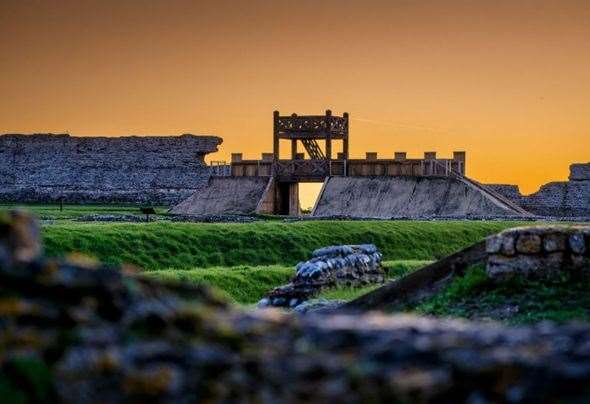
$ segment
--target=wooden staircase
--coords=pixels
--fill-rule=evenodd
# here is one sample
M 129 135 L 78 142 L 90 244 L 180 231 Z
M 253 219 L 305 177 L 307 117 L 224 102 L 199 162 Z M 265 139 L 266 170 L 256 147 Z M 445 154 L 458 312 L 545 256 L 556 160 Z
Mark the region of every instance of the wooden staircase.
M 301 139 L 302 142 L 305 149 L 312 160 L 321 160 L 325 159 L 325 157 L 319 145 L 316 140 L 312 139 Z

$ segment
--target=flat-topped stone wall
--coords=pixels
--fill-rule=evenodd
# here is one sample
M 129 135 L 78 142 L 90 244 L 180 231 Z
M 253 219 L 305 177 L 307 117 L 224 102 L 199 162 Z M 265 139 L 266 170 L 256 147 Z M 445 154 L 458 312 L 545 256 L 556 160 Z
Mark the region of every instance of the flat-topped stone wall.
M 171 136 L 87 137 L 77 137 L 66 134 L 46 134 L 20 135 L 8 134 L 0 136 L 0 200 L 22 202 L 54 202 L 62 199 L 66 202 L 83 203 L 97 202 L 104 203 L 116 202 L 170 204 L 189 196 L 192 192 L 206 182 L 210 175 L 210 170 L 203 160 L 207 153 L 215 152 L 222 139 L 214 136 L 197 136 L 193 135 Z
M 571 164 L 570 171 L 569 181 L 557 182 L 551 182 L 542 186 L 538 191 L 530 195 L 522 195 L 517 185 L 499 184 L 488 184 L 487 187 L 503 195 L 531 213 L 538 215 L 545 216 L 565 217 L 569 216 L 580 217 L 586 217 L 590 216 L 590 163 L 585 164 Z

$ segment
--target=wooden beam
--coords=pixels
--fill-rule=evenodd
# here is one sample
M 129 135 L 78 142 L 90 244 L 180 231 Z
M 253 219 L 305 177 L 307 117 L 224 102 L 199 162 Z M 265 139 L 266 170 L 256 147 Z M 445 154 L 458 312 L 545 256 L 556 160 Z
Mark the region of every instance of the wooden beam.
M 273 114 L 273 147 L 274 161 L 278 161 L 279 157 L 279 135 L 278 137 L 279 129 L 278 121 L 279 119 L 279 111 L 274 111 Z
M 327 129 L 326 138 L 326 158 L 329 162 L 332 158 L 332 148 L 331 117 L 332 113 L 331 110 L 326 110 L 326 117 L 325 115 Z
M 297 139 L 292 139 L 291 142 L 291 159 L 294 160 L 296 159 L 297 155 Z

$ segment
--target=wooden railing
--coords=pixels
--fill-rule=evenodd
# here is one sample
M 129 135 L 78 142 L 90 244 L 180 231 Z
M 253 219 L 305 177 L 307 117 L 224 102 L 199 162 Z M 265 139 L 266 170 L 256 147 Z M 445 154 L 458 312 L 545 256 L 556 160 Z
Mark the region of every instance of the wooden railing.
M 280 133 L 296 133 L 300 134 L 309 133 L 318 133 L 330 131 L 333 134 L 340 135 L 344 135 L 348 133 L 348 121 L 345 117 L 332 116 L 328 117 L 324 115 L 314 115 L 312 116 L 282 116 L 278 118 L 277 128 Z
M 406 159 L 402 160 L 390 159 L 379 159 L 375 160 L 367 159 L 340 160 L 308 159 L 304 160 L 280 160 L 276 162 L 272 160 L 243 160 L 231 163 L 231 176 L 275 176 L 282 180 L 289 181 L 320 181 L 329 176 L 451 176 L 458 172 L 462 176 L 464 172 L 464 162 L 459 160 L 445 159 Z

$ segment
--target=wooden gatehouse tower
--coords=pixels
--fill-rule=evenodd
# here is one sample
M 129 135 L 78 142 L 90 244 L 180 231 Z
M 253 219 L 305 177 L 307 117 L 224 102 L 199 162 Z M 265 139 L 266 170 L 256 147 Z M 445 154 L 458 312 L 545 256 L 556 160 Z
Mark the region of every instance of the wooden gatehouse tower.
M 302 182 L 307 181 L 322 181 L 327 177 L 333 175 L 346 175 L 346 165 L 349 155 L 349 115 L 345 112 L 342 117 L 332 115 L 329 109 L 324 115 L 299 116 L 295 114 L 288 116 L 280 116 L 279 111 L 273 111 L 273 169 L 275 177 L 288 181 Z M 291 151 L 290 160 L 280 160 L 280 140 L 290 140 Z M 342 151 L 334 159 L 332 146 L 334 141 L 342 141 Z M 304 154 L 298 152 L 298 144 L 301 143 L 310 159 L 304 160 Z M 318 141 L 324 141 L 324 148 L 321 147 Z

